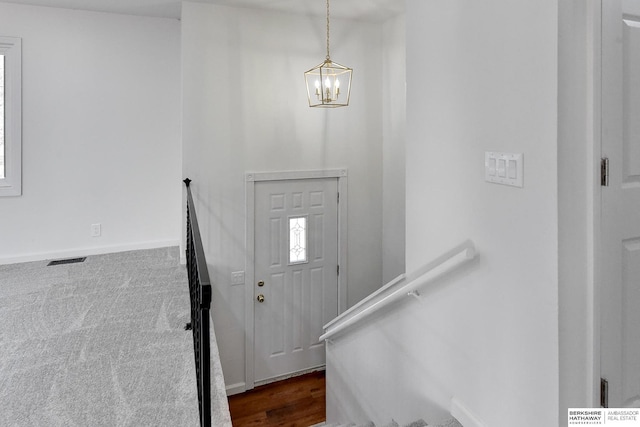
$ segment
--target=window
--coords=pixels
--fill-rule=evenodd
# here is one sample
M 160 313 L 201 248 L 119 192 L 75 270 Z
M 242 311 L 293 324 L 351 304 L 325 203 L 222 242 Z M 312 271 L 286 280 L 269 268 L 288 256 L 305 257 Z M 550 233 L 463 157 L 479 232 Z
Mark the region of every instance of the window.
M 21 39 L 12 37 L 0 37 L 0 196 L 14 196 L 21 195 L 21 103 Z
M 302 216 L 300 217 L 293 217 L 289 218 L 289 264 L 306 263 L 307 261 L 307 216 Z

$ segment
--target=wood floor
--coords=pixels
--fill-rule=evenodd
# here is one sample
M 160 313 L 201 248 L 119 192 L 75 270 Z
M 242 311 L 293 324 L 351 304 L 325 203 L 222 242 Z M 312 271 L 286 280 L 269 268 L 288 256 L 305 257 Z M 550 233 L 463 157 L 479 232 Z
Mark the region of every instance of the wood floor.
M 325 421 L 326 412 L 325 397 L 325 371 L 312 373 L 256 388 L 248 392 L 228 397 L 233 427 L 262 426 L 268 426 L 307 427 Z

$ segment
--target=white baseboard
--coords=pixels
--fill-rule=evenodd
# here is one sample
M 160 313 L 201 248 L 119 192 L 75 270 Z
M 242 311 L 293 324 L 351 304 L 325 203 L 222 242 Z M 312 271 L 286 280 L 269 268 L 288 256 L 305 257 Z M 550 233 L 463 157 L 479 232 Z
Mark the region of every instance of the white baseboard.
M 323 364 L 318 366 L 298 371 L 293 372 L 286 374 L 255 382 L 256 387 L 273 383 L 289 379 L 311 373 L 321 371 L 326 371 L 326 365 Z
M 256 382 L 252 388 L 295 377 L 298 376 L 313 372 L 321 371 L 325 371 L 326 368 L 324 364 L 316 367 L 276 377 L 266 380 Z M 243 393 L 249 390 L 245 381 L 240 383 L 230 384 L 225 387 L 227 396 Z
M 227 396 L 243 393 L 247 391 L 246 386 L 247 385 L 244 382 L 240 383 L 233 384 L 226 386 L 226 390 Z
M 465 427 L 486 427 L 486 424 L 473 414 L 458 400 L 454 397 L 451 401 L 451 415 L 455 418 Z
M 161 241 L 140 242 L 129 244 L 87 248 L 81 248 L 58 251 L 36 253 L 21 255 L 13 257 L 8 257 L 0 258 L 0 265 L 38 261 L 63 258 L 98 255 L 110 253 L 123 252 L 137 250 L 153 249 L 167 247 L 180 246 L 180 240 L 165 240 Z

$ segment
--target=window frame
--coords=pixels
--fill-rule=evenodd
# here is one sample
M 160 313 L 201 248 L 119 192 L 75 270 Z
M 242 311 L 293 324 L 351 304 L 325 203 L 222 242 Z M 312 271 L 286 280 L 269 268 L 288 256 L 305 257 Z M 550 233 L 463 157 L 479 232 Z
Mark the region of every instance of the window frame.
M 4 160 L 5 176 L 0 178 L 0 196 L 20 196 L 22 192 L 22 86 L 21 82 L 22 72 L 22 53 L 21 38 L 0 36 L 0 55 L 4 55 L 4 78 Z

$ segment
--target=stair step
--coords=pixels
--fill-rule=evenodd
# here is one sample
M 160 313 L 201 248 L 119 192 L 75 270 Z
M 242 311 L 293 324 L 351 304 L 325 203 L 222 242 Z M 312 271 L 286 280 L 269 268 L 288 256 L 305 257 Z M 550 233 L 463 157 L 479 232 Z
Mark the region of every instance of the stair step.
M 420 419 L 406 425 L 403 427 L 464 427 L 454 418 L 452 418 L 441 422 L 437 424 L 427 424 L 424 420 Z M 353 423 L 345 424 L 337 424 L 333 423 L 331 424 L 321 423 L 309 427 L 376 427 L 373 422 L 369 422 L 365 424 L 357 424 Z M 398 423 L 393 420 L 389 423 L 381 427 L 400 427 Z
M 375 427 L 375 423 L 370 422 L 365 424 L 360 424 L 358 425 L 354 423 L 344 424 L 320 424 L 312 426 L 310 427 Z

